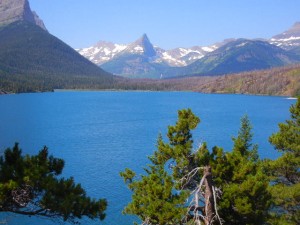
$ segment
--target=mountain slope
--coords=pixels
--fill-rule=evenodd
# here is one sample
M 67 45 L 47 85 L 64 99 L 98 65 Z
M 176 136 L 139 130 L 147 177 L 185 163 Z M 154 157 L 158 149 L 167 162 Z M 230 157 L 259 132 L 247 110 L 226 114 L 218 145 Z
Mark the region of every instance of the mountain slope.
M 114 79 L 112 75 L 106 72 L 79 54 L 73 49 L 57 38 L 48 33 L 42 21 L 35 12 L 31 11 L 28 0 L 0 0 L 0 81 L 0 90 L 6 91 L 19 92 L 48 91 L 58 88 L 80 88 L 91 87 L 91 84 L 97 84 L 97 88 L 104 88 L 111 87 Z
M 291 28 L 284 32 L 280 34 L 273 36 L 269 41 L 270 43 L 287 50 L 292 50 L 296 48 L 300 49 L 300 22 L 296 22 Z
M 180 78 L 155 80 L 151 79 L 128 79 L 119 77 L 116 81 L 116 88 L 120 89 L 126 87 L 127 89 L 150 90 L 155 90 L 190 91 L 205 93 L 239 93 L 248 94 L 269 95 L 292 96 L 300 96 L 300 64 L 291 65 L 264 70 L 246 72 L 235 74 L 229 74 L 225 76 L 205 76 L 183 77 Z
M 70 47 L 58 39 L 39 27 L 31 23 L 24 21 L 18 21 L 6 26 L 0 30 L 0 76 L 12 81 L 15 79 L 21 80 L 30 86 L 30 83 L 40 83 L 47 86 L 46 90 L 60 87 L 64 89 L 64 83 L 69 82 L 79 77 L 96 77 L 104 84 L 108 84 L 112 82 L 112 76 L 88 60 L 83 57 Z M 48 83 L 53 83 L 51 88 Z M 32 89 L 33 87 L 28 88 Z
M 206 56 L 192 64 L 182 69 L 179 73 L 182 74 L 195 74 L 218 75 L 223 74 L 236 73 L 246 71 L 265 69 L 296 63 L 300 61 L 300 57 L 292 53 L 286 51 L 276 46 L 270 44 L 266 42 L 262 41 L 242 39 L 238 39 L 227 44 L 221 47 L 213 52 L 206 55 Z
M 3 28 L 0 32 L 0 62 L 2 71 L 7 71 L 18 72 L 24 74 L 29 73 L 40 72 L 59 75 L 59 74 L 86 75 L 99 75 L 103 74 L 108 75 L 105 72 L 83 57 L 70 47 L 55 37 L 36 26 L 26 22 L 15 22 Z

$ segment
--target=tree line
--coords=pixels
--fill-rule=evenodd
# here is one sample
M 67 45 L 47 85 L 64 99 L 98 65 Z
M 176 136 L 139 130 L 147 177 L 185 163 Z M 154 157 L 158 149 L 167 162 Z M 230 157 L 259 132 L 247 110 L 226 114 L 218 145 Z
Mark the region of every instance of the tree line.
M 1 71 L 1 64 L 0 67 L 0 93 L 48 92 L 57 89 L 68 89 L 105 90 L 109 89 L 120 90 L 140 90 L 163 91 L 192 91 L 204 93 L 231 93 L 252 94 L 269 95 L 296 96 L 300 96 L 300 64 L 265 70 L 247 72 L 236 74 L 217 76 L 183 77 L 181 78 L 154 80 L 156 79 L 133 79 L 116 76 L 100 76 L 94 75 L 86 76 L 76 75 L 68 73 L 61 73 L 57 74 L 34 71 L 27 73 Z

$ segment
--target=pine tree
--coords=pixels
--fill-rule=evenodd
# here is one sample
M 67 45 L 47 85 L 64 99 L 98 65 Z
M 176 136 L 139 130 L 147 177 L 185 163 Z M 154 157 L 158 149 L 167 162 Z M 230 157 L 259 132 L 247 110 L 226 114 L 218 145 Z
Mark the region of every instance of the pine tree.
M 208 165 L 204 155 L 201 154 L 205 152 L 206 144 L 196 151 L 193 151 L 193 141 L 191 131 L 196 128 L 201 119 L 194 115 L 190 109 L 187 110 L 180 110 L 178 113 L 178 120 L 174 126 L 169 126 L 167 136 L 169 141 L 165 142 L 160 134 L 157 143 L 157 148 L 153 156 L 149 157 L 152 164 L 145 169 L 146 175 L 141 176 L 141 178 L 136 178 L 133 171 L 126 169 L 121 175 L 128 184 L 128 187 L 133 191 L 132 202 L 128 204 L 124 211 L 127 214 L 135 214 L 142 220 L 144 224 L 157 224 L 161 225 L 166 224 L 216 224 L 218 217 L 214 204 L 215 198 L 213 197 L 214 191 L 212 184 L 212 176 L 211 167 Z
M 212 153 L 212 159 L 211 164 L 214 169 L 214 172 L 216 185 L 222 189 L 223 193 L 222 197 L 219 203 L 220 211 L 220 216 L 225 220 L 225 224 L 250 224 L 256 225 L 260 224 L 264 224 L 268 217 L 268 211 L 270 204 L 271 197 L 268 191 L 269 180 L 267 175 L 264 172 L 264 164 L 259 158 L 257 151 L 258 146 L 252 144 L 252 139 L 253 135 L 251 130 L 252 128 L 249 120 L 247 116 L 244 116 L 241 120 L 241 126 L 237 137 L 233 139 L 234 145 L 232 151 L 224 153 L 224 151 L 220 148 L 215 147 Z
M 48 147 L 44 147 L 37 155 L 31 156 L 27 155 L 23 156 L 18 144 L 15 144 L 12 149 L 8 148 L 0 158 L 0 212 L 9 212 L 29 216 L 40 216 L 55 219 L 60 219 L 75 223 L 84 216 L 88 217 L 92 219 L 98 218 L 102 221 L 105 216 L 104 212 L 108 204 L 105 199 L 96 200 L 86 196 L 85 190 L 80 185 L 75 183 L 73 178 L 66 179 L 57 177 L 62 173 L 64 165 L 64 160 L 48 155 Z
M 132 202 L 124 209 L 125 213 L 138 215 L 145 224 L 202 224 L 207 225 L 212 224 L 225 224 L 254 225 L 265 224 L 268 217 L 271 196 L 268 190 L 269 178 L 265 172 L 264 162 L 260 160 L 257 151 L 257 145 L 252 144 L 252 134 L 250 121 L 246 115 L 241 121 L 241 127 L 236 138 L 233 138 L 234 145 L 231 152 L 225 152 L 219 147 L 214 147 L 211 152 L 207 149 L 207 144 L 203 143 L 198 149 L 193 150 L 192 130 L 196 128 L 200 120 L 189 110 L 180 110 L 178 114 L 178 120 L 174 126 L 168 126 L 168 142 L 164 141 L 162 135 L 158 137 L 157 149 L 150 158 L 151 164 L 146 170 L 146 174 L 140 178 L 136 177 L 134 172 L 127 168 L 122 175 L 128 183 L 129 188 L 133 191 Z M 162 221 L 157 218 L 164 218 Z
M 273 134 L 269 139 L 270 143 L 274 145 L 275 149 L 279 151 L 282 155 L 276 160 L 270 162 L 270 169 L 272 177 L 272 185 L 271 189 L 274 200 L 273 211 L 273 217 L 272 224 L 287 224 L 296 225 L 300 224 L 300 98 L 299 96 L 297 103 L 290 108 L 291 118 L 284 123 L 279 123 L 279 131 Z

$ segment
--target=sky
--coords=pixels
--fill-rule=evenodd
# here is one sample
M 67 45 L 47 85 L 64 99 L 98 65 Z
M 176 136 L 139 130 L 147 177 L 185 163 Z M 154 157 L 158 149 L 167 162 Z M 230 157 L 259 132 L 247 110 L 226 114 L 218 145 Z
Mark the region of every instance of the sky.
M 29 0 L 32 10 L 36 11 L 45 24 L 49 32 L 74 48 L 80 48 L 92 46 L 99 41 L 108 41 L 121 44 L 131 43 L 146 33 L 152 44 L 165 49 L 170 49 L 178 47 L 207 46 L 229 38 L 269 38 L 290 28 L 295 22 L 300 21 L 300 0 Z

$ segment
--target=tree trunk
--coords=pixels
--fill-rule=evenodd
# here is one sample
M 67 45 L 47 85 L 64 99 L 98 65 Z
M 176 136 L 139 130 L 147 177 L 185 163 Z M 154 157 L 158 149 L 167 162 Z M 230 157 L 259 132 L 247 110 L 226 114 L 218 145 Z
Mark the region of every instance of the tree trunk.
M 204 169 L 204 173 L 205 181 L 204 179 L 205 193 L 205 225 L 210 225 L 215 214 L 215 208 L 214 203 L 213 190 L 212 173 L 211 168 L 210 166 L 206 166 Z

